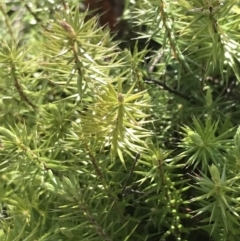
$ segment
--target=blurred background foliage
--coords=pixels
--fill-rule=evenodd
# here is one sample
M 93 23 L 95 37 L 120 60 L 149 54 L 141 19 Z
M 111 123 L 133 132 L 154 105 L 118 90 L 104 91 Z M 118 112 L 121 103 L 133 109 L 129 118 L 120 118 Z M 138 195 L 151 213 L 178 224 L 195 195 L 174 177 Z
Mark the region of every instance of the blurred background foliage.
M 0 240 L 51 241 L 71 240 L 158 241 L 239 240 L 240 235 L 239 226 L 240 200 L 238 196 L 240 186 L 239 173 L 240 169 L 239 88 L 239 50 L 240 2 L 236 0 L 193 0 L 189 1 L 135 0 L 115 1 L 106 0 L 66 1 L 62 0 L 34 1 L 5 0 L 0 2 L 0 168 Z

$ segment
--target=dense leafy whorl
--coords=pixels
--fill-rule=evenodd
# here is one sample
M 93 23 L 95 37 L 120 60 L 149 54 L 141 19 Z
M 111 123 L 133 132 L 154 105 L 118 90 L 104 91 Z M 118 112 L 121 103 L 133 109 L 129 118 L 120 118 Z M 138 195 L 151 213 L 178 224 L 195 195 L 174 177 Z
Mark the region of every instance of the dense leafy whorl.
M 88 19 L 88 11 L 81 11 L 83 2 L 65 1 L 6 1 L 0 4 L 1 43 L 0 48 L 0 194 L 0 239 L 4 241 L 21 240 L 70 240 L 145 241 L 166 240 L 191 241 L 206 240 L 237 241 L 240 235 L 239 226 L 240 201 L 239 196 L 240 147 L 239 112 L 239 21 L 239 2 L 235 0 L 222 1 L 208 0 L 174 1 L 150 0 L 126 1 L 124 14 L 118 23 L 125 29 L 113 37 L 107 27 L 98 25 L 98 16 Z

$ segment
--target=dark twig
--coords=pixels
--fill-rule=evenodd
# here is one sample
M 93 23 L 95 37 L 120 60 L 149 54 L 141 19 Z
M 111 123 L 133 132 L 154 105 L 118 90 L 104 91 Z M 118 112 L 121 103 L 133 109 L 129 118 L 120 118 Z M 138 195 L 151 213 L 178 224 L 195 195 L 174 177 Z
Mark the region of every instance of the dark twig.
M 3 15 L 4 16 L 3 18 L 5 21 L 5 23 L 11 37 L 11 40 L 14 40 L 15 43 L 15 38 L 12 28 L 11 20 L 10 22 L 9 16 L 6 11 L 6 4 L 0 3 L 0 11 Z
M 152 62 L 148 68 L 145 69 L 147 69 L 147 73 L 148 79 L 144 79 L 145 83 L 151 84 L 155 84 L 161 87 L 165 90 L 186 100 L 190 102 L 191 101 L 191 97 L 190 99 L 189 96 L 183 94 L 178 91 L 171 88 L 166 84 L 165 80 L 163 81 L 158 80 L 154 80 L 151 78 L 151 74 L 154 70 L 154 69 L 159 62 L 163 56 L 163 52 L 161 50 L 154 58 Z M 145 63 L 146 65 L 146 62 Z
M 37 23 L 40 23 L 41 21 L 41 20 L 37 15 L 37 14 L 33 12 L 33 11 L 28 4 L 25 4 L 25 7 L 28 11 L 34 18 Z
M 103 179 L 103 176 L 101 171 L 99 167 L 95 158 L 91 152 L 87 144 L 85 142 L 85 147 L 90 157 L 90 159 L 93 165 L 95 171 L 98 177 L 101 177 L 99 178 Z
M 63 7 L 66 12 L 69 8 L 65 1 L 64 0 L 60 1 L 62 2 Z
M 165 81 L 162 82 L 158 80 L 154 80 L 152 79 L 150 74 L 153 72 L 155 67 L 163 56 L 163 54 L 161 51 L 153 60 L 153 61 L 149 68 L 147 68 L 147 74 L 149 79 L 144 79 L 145 83 L 154 84 L 156 84 L 161 87 L 165 90 L 184 99 L 188 101 L 190 101 L 190 98 L 187 96 L 183 94 L 178 91 L 171 88 L 165 83 Z
M 140 157 L 140 155 L 141 154 L 137 153 L 133 164 L 127 179 L 122 189 L 121 197 L 122 196 L 123 196 L 125 192 L 126 188 L 127 185 L 132 176 L 134 168 L 135 168 L 137 162 Z
M 168 92 L 178 96 L 188 101 L 192 100 L 187 96 L 183 94 L 178 91 L 173 89 L 168 86 L 167 85 L 165 82 L 163 82 L 156 80 L 148 79 L 144 81 L 147 83 L 152 84 L 156 84 L 161 87 L 165 90 L 168 91 Z
M 24 101 L 34 109 L 37 109 L 37 106 L 31 102 L 31 101 L 24 92 L 20 83 L 16 77 L 15 78 L 15 86 L 19 94 Z

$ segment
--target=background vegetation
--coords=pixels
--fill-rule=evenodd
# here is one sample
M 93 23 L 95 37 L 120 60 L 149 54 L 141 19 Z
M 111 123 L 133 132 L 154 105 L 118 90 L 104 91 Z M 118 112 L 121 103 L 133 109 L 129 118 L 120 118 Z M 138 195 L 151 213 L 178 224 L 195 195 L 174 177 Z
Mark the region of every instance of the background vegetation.
M 7 0 L 0 3 L 0 70 L 0 240 L 7 241 L 77 241 L 109 240 L 118 241 L 197 241 L 201 240 L 226 241 L 239 241 L 240 187 L 240 131 L 238 127 L 240 116 L 239 99 L 240 5 L 239 0 L 190 0 L 166 1 L 158 0 L 126 0 L 118 34 L 111 33 L 109 29 L 99 26 L 97 14 L 92 18 L 88 18 L 82 1 L 18 1 Z

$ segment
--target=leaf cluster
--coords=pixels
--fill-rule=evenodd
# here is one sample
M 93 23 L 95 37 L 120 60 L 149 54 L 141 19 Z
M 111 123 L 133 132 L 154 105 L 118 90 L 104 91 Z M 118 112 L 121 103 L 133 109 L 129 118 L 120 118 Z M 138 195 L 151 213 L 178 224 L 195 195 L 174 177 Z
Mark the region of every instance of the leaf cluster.
M 0 29 L 0 79 L 0 239 L 8 241 L 17 240 L 75 240 L 157 241 L 238 240 L 240 207 L 239 198 L 240 145 L 239 112 L 239 17 L 239 0 L 220 1 L 210 0 L 173 1 L 153 0 L 125 1 L 125 11 L 120 21 L 127 23 L 122 35 L 113 35 L 107 26 L 99 26 L 99 16 L 88 18 L 88 9 L 83 10 L 83 1 L 57 1 L 25 2 L 7 0 L 0 4 L 0 24 L 5 27 Z

